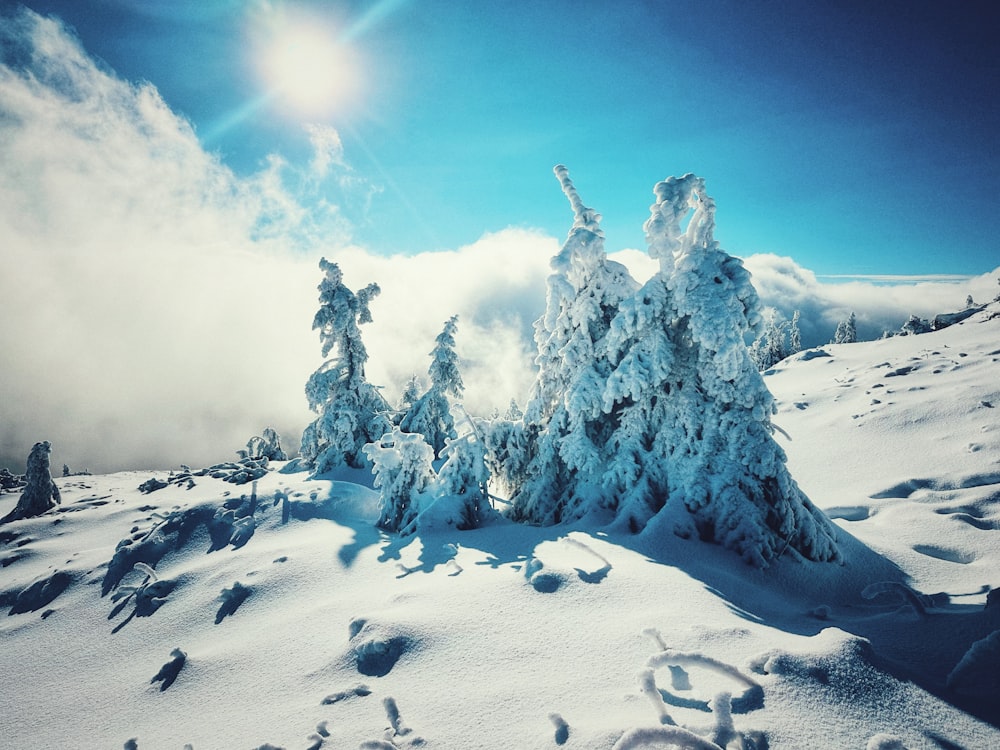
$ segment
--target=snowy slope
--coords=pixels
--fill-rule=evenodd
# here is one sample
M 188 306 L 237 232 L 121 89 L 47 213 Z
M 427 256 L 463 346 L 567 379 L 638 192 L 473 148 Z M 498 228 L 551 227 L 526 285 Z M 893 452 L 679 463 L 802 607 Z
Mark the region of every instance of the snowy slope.
M 144 495 L 137 486 L 168 471 L 57 479 L 64 503 L 55 513 L 0 526 L 0 643 L 0 746 L 90 748 L 484 748 L 768 747 L 773 748 L 984 748 L 1000 746 L 996 642 L 983 640 L 1000 628 L 1000 606 L 986 607 L 987 590 L 1000 586 L 1000 379 L 1000 312 L 995 306 L 961 325 L 923 336 L 830 347 L 779 364 L 765 379 L 780 403 L 775 421 L 794 478 L 843 530 L 844 565 L 805 563 L 787 555 L 765 571 L 748 568 L 730 551 L 673 536 L 666 518 L 639 536 L 611 536 L 596 528 L 498 526 L 402 541 L 376 532 L 377 496 L 362 473 L 311 479 L 289 465 L 245 486 L 201 476 Z M 17 494 L 0 494 L 0 517 L 15 505 Z M 976 641 L 975 658 L 954 669 Z

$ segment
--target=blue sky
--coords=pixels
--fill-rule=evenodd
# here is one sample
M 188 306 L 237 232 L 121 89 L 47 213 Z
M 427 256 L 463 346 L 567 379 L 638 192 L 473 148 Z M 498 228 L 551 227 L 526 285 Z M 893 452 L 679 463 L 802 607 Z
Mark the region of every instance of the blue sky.
M 705 176 L 719 207 L 717 238 L 736 255 L 770 252 L 789 256 L 819 274 L 979 274 L 997 265 L 1000 218 L 994 199 L 1000 191 L 997 16 L 990 3 L 734 1 L 676 2 L 453 2 L 435 0 L 256 2 L 175 0 L 29 0 L 29 8 L 61 17 L 78 35 L 85 49 L 126 80 L 152 82 L 172 109 L 191 120 L 203 144 L 239 174 L 253 173 L 272 152 L 295 164 L 311 158 L 305 124 L 326 124 L 338 130 L 355 183 L 368 186 L 364 196 L 341 202 L 358 243 L 383 254 L 459 247 L 510 225 L 539 228 L 563 238 L 572 218 L 550 170 L 555 163 L 566 163 L 585 201 L 603 214 L 609 250 L 644 246 L 641 229 L 656 180 L 691 170 Z M 270 83 L 258 71 L 262 18 L 302 19 L 353 49 L 360 76 L 352 102 L 318 113 L 297 111 L 279 96 L 262 101 Z

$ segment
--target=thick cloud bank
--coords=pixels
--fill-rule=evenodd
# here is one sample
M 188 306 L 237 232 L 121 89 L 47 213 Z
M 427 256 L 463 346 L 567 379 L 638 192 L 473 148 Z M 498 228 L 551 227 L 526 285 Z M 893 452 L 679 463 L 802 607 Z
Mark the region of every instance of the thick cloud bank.
M 559 241 L 530 230 L 505 230 L 449 252 L 379 258 L 351 245 L 351 228 L 337 201 L 363 203 L 374 188 L 352 172 L 338 135 L 328 127 L 309 127 L 304 134 L 316 149 L 312 161 L 300 168 L 271 156 L 258 174 L 240 178 L 202 147 L 191 124 L 171 111 L 150 84 L 131 85 L 95 63 L 59 23 L 23 10 L 0 23 L 0 374 L 0 465 L 20 472 L 34 442 L 50 440 L 53 466 L 100 471 L 216 463 L 268 425 L 275 427 L 293 450 L 309 417 L 302 387 L 320 362 L 320 342 L 310 326 L 315 311 L 321 254 L 339 263 L 352 289 L 376 281 L 383 291 L 371 306 L 375 321 L 362 329 L 370 355 L 369 378 L 394 402 L 410 374 L 425 375 L 434 338 L 450 315 L 460 315 L 457 340 L 469 412 L 484 414 L 516 397 L 523 405 L 533 374 L 531 324 L 545 306 L 544 282 Z M 911 312 L 925 316 L 961 307 L 967 293 L 986 300 L 996 292 L 995 275 L 958 285 L 825 284 L 787 258 L 761 255 L 746 259 L 762 299 L 787 315 L 800 308 L 805 343 L 829 341 L 838 320 L 856 310 L 862 337 L 898 327 Z M 656 267 L 642 252 L 616 254 L 642 282 Z
M 796 309 L 801 313 L 800 326 L 804 346 L 813 346 L 831 342 L 838 323 L 848 318 L 852 311 L 856 313 L 859 340 L 877 339 L 886 331 L 896 333 L 911 314 L 930 320 L 940 313 L 953 312 L 964 309 L 968 295 L 980 303 L 992 300 L 1000 290 L 997 284 L 1000 268 L 980 276 L 961 280 L 945 281 L 899 278 L 874 282 L 866 280 L 823 282 L 812 272 L 798 265 L 790 258 L 765 253 L 752 255 L 744 260 L 753 275 L 753 282 L 764 304 L 777 310 L 784 319 L 790 320 Z
M 434 338 L 445 318 L 458 312 L 466 356 L 472 358 L 468 403 L 479 407 L 525 385 L 509 374 L 528 370 L 522 334 L 541 305 L 543 270 L 555 242 L 528 232 L 500 233 L 454 253 L 424 258 L 373 258 L 349 248 L 350 226 L 318 191 L 317 178 L 329 174 L 338 187 L 348 182 L 333 132 L 309 130 L 317 152 L 305 181 L 278 157 L 270 158 L 258 175 L 240 179 L 202 148 L 190 124 L 169 110 L 153 86 L 128 84 L 94 63 L 58 22 L 26 11 L 5 19 L 0 33 L 0 229 L 4 273 L 0 274 L 0 349 L 4 354 L 0 390 L 0 464 L 20 471 L 32 443 L 46 438 L 53 443 L 53 464 L 98 470 L 209 463 L 227 458 L 252 435 L 273 424 L 294 446 L 309 417 L 302 386 L 318 363 L 320 345 L 310 326 L 315 307 L 321 253 L 343 263 L 350 283 L 378 280 L 386 292 L 373 309 L 376 320 L 369 330 L 373 382 L 385 382 L 425 371 Z

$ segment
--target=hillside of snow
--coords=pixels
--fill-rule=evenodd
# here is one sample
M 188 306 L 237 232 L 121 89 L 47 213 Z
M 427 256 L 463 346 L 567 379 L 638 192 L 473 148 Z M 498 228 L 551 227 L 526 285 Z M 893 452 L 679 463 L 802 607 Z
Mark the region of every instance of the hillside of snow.
M 792 475 L 812 501 L 835 520 L 845 563 L 812 563 L 788 553 L 763 570 L 750 568 L 731 550 L 674 535 L 668 519 L 654 519 L 641 535 L 616 534 L 588 525 L 541 527 L 503 523 L 472 531 L 439 530 L 406 540 L 377 531 L 378 497 L 366 472 L 347 471 L 315 477 L 280 462 L 253 484 L 179 469 L 56 478 L 63 504 L 43 516 L 0 525 L 0 675 L 0 745 L 13 748 L 417 748 L 870 748 L 984 748 L 1000 746 L 1000 597 L 989 592 L 1000 587 L 1000 304 L 983 312 L 941 332 L 809 350 L 782 362 L 764 376 L 779 405 L 774 423 Z M 0 494 L 0 518 L 16 505 L 17 492 Z M 168 484 L 160 489 L 138 488 L 154 476 Z

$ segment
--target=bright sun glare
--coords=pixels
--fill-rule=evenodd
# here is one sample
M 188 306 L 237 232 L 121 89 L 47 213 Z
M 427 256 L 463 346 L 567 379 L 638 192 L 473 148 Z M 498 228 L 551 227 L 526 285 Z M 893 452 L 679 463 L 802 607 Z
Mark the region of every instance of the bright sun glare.
M 354 51 L 347 45 L 340 42 L 328 27 L 303 23 L 284 27 L 269 39 L 259 58 L 262 73 L 269 90 L 275 94 L 280 102 L 292 108 L 297 114 L 314 117 L 329 115 L 343 110 L 356 95 L 360 82 L 360 72 Z

